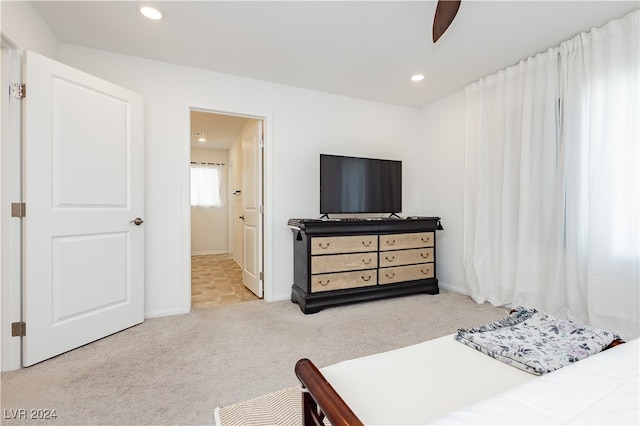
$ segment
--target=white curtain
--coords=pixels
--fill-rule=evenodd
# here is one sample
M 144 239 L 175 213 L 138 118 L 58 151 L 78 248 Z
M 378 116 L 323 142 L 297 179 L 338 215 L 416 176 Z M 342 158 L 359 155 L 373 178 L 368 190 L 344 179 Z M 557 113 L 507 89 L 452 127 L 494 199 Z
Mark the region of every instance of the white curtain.
M 191 164 L 191 206 L 200 207 L 220 207 L 225 205 L 224 177 L 223 166 L 219 165 L 199 164 Z
M 464 250 L 464 264 L 469 294 L 479 303 L 487 301 L 495 305 L 526 305 L 560 316 L 615 331 L 629 338 L 639 336 L 640 236 L 640 91 L 638 10 L 624 18 L 575 37 L 558 46 L 467 87 L 467 127 Z

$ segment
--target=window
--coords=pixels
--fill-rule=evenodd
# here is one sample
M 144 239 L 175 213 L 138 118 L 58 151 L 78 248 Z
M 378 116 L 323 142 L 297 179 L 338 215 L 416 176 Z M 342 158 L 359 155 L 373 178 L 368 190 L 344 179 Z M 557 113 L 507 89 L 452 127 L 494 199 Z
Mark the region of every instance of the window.
M 635 11 L 623 18 L 577 36 L 507 69 L 467 86 L 467 129 L 464 250 L 464 263 L 469 293 L 477 302 L 488 301 L 495 305 L 531 306 L 569 319 L 614 331 L 628 339 L 639 335 L 640 212 L 639 125 L 640 106 L 638 69 L 640 12 Z
M 191 206 L 196 207 L 220 207 L 224 205 L 223 199 L 221 166 L 217 165 L 201 164 L 191 164 Z

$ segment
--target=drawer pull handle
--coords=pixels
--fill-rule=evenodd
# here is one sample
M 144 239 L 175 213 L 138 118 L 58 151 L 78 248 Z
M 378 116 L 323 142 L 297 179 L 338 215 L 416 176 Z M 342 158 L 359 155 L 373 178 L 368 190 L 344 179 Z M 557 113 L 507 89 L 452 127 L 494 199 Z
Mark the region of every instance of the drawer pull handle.
M 322 249 L 327 249 L 330 245 L 330 244 L 328 241 L 324 247 L 322 242 L 321 242 L 317 245 Z
M 389 256 L 385 256 L 386 261 L 389 262 L 393 262 L 395 260 L 395 256 L 393 254 L 393 257 L 392 255 L 390 259 Z
M 393 272 L 389 273 L 385 273 L 386 277 L 389 279 L 393 278 L 395 275 L 395 273 Z
M 421 270 L 422 274 L 427 275 L 431 272 L 430 271 L 429 269 L 426 270 L 421 268 Z
M 372 241 L 371 240 L 367 242 L 363 241 L 362 240 L 362 245 L 366 247 L 370 247 L 372 245 Z
M 330 283 L 330 279 L 329 279 L 327 280 L 326 281 L 326 282 L 321 281 L 323 280 L 319 280 L 319 284 L 322 286 L 326 286 Z
M 386 240 L 387 245 L 393 246 L 395 244 L 396 240 L 394 239 L 392 240 Z
M 428 259 L 430 257 L 430 253 L 428 252 L 426 253 L 420 253 L 421 257 L 425 259 Z
M 371 280 L 372 276 L 373 275 L 369 275 L 369 276 L 365 278 L 364 274 L 361 278 L 362 278 L 362 280 L 366 282 Z
M 372 260 L 371 258 L 367 259 L 362 259 L 362 262 L 367 265 L 370 264 L 371 264 Z
M 429 237 L 421 237 L 421 240 L 425 243 L 429 243 L 431 242 L 431 238 Z

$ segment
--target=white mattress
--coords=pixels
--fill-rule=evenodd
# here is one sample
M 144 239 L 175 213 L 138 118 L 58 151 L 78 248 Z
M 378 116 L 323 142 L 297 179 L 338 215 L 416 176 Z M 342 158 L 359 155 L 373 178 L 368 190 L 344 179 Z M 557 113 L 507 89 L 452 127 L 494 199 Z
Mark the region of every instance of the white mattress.
M 350 360 L 320 369 L 323 374 L 363 423 L 368 425 L 411 424 L 421 424 L 530 381 L 540 380 L 538 377 L 495 360 L 454 340 L 452 335 L 395 350 L 357 359 Z
M 435 420 L 432 424 L 636 424 L 640 424 L 640 385 L 639 381 L 640 347 L 639 340 L 635 339 L 543 376 L 531 382 Z

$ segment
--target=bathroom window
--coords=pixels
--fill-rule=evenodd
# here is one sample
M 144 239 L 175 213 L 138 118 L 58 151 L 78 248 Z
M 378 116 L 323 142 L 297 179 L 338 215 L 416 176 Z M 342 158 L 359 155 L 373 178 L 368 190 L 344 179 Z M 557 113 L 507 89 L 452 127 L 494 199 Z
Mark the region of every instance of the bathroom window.
M 224 205 L 222 189 L 222 174 L 220 165 L 198 164 L 191 164 L 191 206 L 208 208 L 213 207 L 220 207 Z

